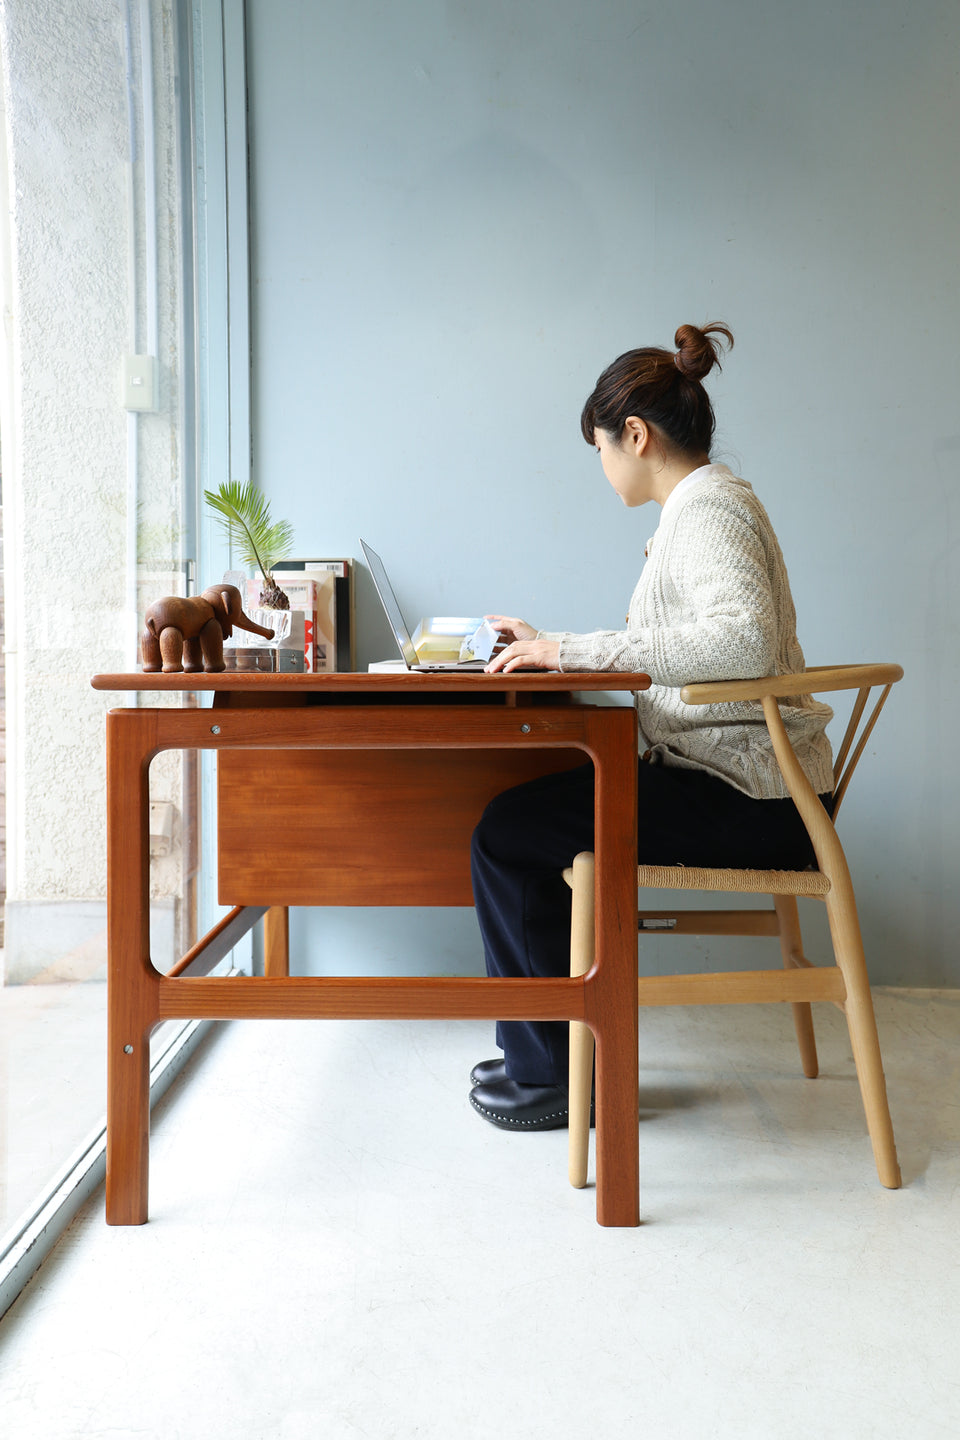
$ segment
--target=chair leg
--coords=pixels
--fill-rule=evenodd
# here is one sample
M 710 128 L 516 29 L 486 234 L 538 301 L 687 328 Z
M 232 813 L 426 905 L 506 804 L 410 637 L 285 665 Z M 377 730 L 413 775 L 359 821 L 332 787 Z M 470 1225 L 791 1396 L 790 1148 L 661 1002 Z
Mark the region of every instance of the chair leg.
M 575 1021 L 571 1023 L 570 1048 L 569 1130 L 568 1149 L 568 1175 L 571 1186 L 582 1189 L 587 1185 L 589 1150 L 590 1114 L 595 1046 L 593 1034 L 588 1025 Z
M 588 1025 L 580 1022 L 570 1022 L 568 1173 L 570 1184 L 576 1188 L 583 1188 L 587 1182 L 591 1099 L 594 1055 L 594 1036 Z M 593 965 L 595 950 L 594 856 L 584 852 L 575 858 L 573 865 L 570 974 L 574 977 L 586 974 Z
M 774 895 L 773 899 L 778 921 L 781 950 L 785 969 L 792 968 L 803 959 L 802 942 L 796 898 L 791 895 Z M 811 1007 L 809 1003 L 792 1003 L 792 1012 L 803 1072 L 807 1078 L 817 1078 L 819 1072 L 818 1059 Z
M 881 1183 L 888 1188 L 900 1188 L 901 1178 L 887 1096 L 876 1022 L 853 891 L 848 876 L 833 881 L 833 887 L 827 898 L 827 908 L 836 959 L 844 978 L 847 993 L 844 1005 L 857 1074 L 876 1166 Z

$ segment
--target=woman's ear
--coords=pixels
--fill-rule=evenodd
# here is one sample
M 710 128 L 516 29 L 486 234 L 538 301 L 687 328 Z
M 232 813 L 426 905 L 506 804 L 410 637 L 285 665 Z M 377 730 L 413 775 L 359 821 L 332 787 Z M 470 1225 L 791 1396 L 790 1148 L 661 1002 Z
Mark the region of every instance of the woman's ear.
M 631 416 L 626 419 L 624 427 L 624 442 L 633 454 L 639 458 L 644 455 L 651 442 L 651 430 L 647 423 L 638 417 Z

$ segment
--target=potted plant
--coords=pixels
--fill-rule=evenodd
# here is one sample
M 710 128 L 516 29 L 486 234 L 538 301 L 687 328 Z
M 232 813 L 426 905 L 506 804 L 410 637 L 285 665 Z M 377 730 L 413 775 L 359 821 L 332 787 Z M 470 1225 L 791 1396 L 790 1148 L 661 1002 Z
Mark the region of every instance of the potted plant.
M 252 482 L 232 481 L 222 483 L 216 492 L 204 491 L 206 503 L 215 513 L 230 543 L 243 563 L 259 570 L 262 577 L 259 605 L 264 609 L 289 610 L 289 598 L 273 579 L 272 568 L 275 563 L 287 557 L 292 547 L 294 534 L 292 525 L 285 521 L 272 523 L 268 502 Z

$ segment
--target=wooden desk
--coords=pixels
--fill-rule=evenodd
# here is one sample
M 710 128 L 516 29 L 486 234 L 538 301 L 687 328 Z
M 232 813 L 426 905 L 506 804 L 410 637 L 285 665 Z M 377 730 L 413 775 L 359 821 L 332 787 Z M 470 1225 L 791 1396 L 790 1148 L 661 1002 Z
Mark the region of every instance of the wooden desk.
M 212 708 L 123 708 L 107 715 L 109 1020 L 108 1033 L 107 1220 L 113 1224 L 144 1224 L 148 1214 L 149 1036 L 155 1025 L 172 1018 L 459 1018 L 583 1020 L 597 1040 L 597 1219 L 603 1225 L 630 1226 L 639 1223 L 636 964 L 636 722 L 633 708 L 590 705 L 568 693 L 648 687 L 646 675 L 399 674 L 271 675 L 99 675 L 92 684 L 102 690 L 214 692 Z M 596 768 L 597 959 L 588 976 L 556 979 L 288 977 L 285 951 L 286 905 L 470 904 L 469 835 L 490 796 L 531 776 L 583 762 L 586 755 Z M 218 753 L 219 898 L 235 908 L 164 977 L 152 966 L 149 953 L 149 764 L 165 749 L 215 749 Z M 269 923 L 265 977 L 208 977 L 214 966 L 265 912 Z

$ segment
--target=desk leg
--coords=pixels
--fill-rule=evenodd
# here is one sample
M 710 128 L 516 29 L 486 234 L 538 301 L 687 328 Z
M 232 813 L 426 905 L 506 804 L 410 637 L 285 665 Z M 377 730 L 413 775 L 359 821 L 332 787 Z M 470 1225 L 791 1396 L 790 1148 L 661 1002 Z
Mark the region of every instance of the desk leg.
M 639 1225 L 638 1042 L 636 907 L 636 746 L 632 711 L 623 713 L 628 739 L 613 733 L 609 719 L 603 730 L 597 732 L 594 758 L 596 777 L 596 810 L 595 873 L 597 960 L 585 990 L 587 1018 L 595 1034 L 597 1046 L 596 1104 L 597 1219 L 601 1225 L 626 1227 Z
M 289 911 L 287 906 L 272 906 L 264 915 L 264 974 L 266 978 L 285 978 L 289 976 Z
M 149 955 L 149 795 L 148 772 L 152 726 L 148 713 L 130 709 L 107 716 L 108 951 L 108 1064 L 106 1222 L 119 1225 L 141 1224 L 147 1221 L 148 1186 L 150 1034 L 158 1018 L 159 978 L 151 965 Z

